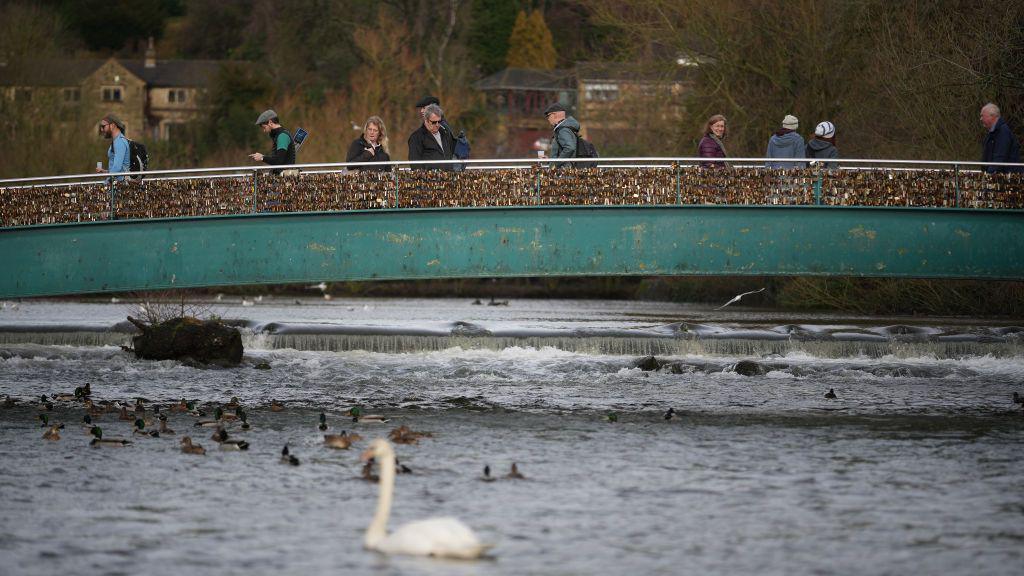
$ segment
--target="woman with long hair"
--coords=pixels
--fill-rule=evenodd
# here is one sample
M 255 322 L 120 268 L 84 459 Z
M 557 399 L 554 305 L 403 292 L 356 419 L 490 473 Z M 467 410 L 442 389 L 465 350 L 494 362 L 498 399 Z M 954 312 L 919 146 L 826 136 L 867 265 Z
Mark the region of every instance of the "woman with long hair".
M 364 125 L 363 131 L 360 137 L 353 141 L 350 147 L 346 158 L 346 162 L 374 163 L 390 161 L 386 128 L 381 118 L 377 116 L 371 116 Z M 352 166 L 348 168 L 353 170 L 366 169 L 388 171 L 392 169 L 391 165 L 384 165 L 380 166 Z
M 705 125 L 703 132 L 703 136 L 699 144 L 698 151 L 698 156 L 702 158 L 726 158 L 727 156 L 723 141 L 726 133 L 726 119 L 724 115 L 716 114 L 709 118 Z M 700 166 L 719 169 L 730 167 L 729 163 L 722 161 L 716 162 L 702 162 Z

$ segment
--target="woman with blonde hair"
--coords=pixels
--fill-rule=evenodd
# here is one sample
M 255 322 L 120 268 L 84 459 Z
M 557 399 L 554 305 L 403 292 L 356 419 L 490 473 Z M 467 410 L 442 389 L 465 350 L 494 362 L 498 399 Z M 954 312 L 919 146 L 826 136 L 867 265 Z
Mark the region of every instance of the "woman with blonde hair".
M 699 144 L 698 152 L 698 156 L 702 158 L 726 158 L 727 156 L 723 141 L 726 133 L 726 119 L 724 115 L 719 114 L 715 114 L 708 119 L 703 131 L 703 136 Z M 729 163 L 721 161 L 719 162 L 702 162 L 700 166 L 719 169 L 730 167 Z
M 391 161 L 388 150 L 388 139 L 385 126 L 382 119 L 377 116 L 371 116 L 364 125 L 363 132 L 360 137 L 353 141 L 350 147 L 346 158 L 346 162 L 374 163 Z M 370 167 L 350 166 L 350 170 L 368 169 L 386 171 L 390 171 L 392 167 L 388 165 Z

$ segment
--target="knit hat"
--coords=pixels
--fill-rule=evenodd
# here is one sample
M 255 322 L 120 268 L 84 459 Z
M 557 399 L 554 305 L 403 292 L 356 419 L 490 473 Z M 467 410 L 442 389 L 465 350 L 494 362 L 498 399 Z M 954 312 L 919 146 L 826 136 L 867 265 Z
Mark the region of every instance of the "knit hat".
M 545 117 L 552 113 L 557 112 L 567 112 L 566 108 L 562 104 L 555 102 L 546 108 L 543 113 Z
M 254 123 L 258 126 L 262 125 L 268 122 L 273 119 L 278 117 L 277 113 L 273 109 L 268 109 L 259 115 L 258 120 Z
M 815 135 L 819 137 L 828 138 L 834 137 L 835 132 L 835 128 L 834 124 L 828 121 L 823 121 L 818 124 L 815 129 Z
M 436 96 L 429 95 L 422 98 L 416 103 L 415 108 L 423 108 L 431 104 L 440 105 L 440 101 Z
M 782 122 L 782 127 L 788 129 L 794 130 L 798 128 L 799 124 L 798 120 L 795 116 L 791 115 L 786 115 Z
M 125 126 L 123 122 L 116 115 L 112 114 L 108 114 L 102 119 L 117 126 L 118 129 L 123 133 L 125 133 Z

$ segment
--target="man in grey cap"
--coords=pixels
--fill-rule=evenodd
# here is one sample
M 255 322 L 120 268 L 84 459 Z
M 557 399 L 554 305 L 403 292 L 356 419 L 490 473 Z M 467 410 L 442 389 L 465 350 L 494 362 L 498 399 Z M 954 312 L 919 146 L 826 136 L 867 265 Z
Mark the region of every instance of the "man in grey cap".
M 272 165 L 291 165 L 296 163 L 296 152 L 294 142 L 290 133 L 282 127 L 276 112 L 270 108 L 260 114 L 255 124 L 261 127 L 264 133 L 269 135 L 272 142 L 272 151 L 268 156 L 258 152 L 249 155 L 250 159 Z M 275 175 L 281 171 L 274 171 Z
M 576 119 L 567 115 L 567 109 L 561 104 L 556 102 L 548 106 L 544 111 L 545 117 L 553 129 L 550 153 L 547 157 L 554 158 L 574 158 L 576 155 L 579 137 L 580 125 Z M 555 168 L 571 164 L 569 163 L 556 163 Z
M 805 142 L 802 136 L 796 131 L 799 126 L 798 119 L 792 115 L 786 115 L 783 120 L 781 129 L 773 133 L 769 140 L 766 154 L 766 158 L 805 159 Z M 767 161 L 765 167 L 774 168 L 806 168 L 806 162 Z
M 99 132 L 105 139 L 112 140 L 107 152 L 108 158 L 108 169 L 103 169 L 98 162 L 96 173 L 110 173 L 129 172 L 131 156 L 129 143 L 125 135 L 125 125 L 115 114 L 107 114 L 99 123 Z M 114 178 L 120 181 L 126 179 L 123 175 Z

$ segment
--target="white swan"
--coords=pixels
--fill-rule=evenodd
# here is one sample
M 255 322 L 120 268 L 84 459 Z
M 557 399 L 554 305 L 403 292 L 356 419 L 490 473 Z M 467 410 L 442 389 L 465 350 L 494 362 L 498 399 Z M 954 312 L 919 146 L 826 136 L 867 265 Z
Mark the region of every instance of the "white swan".
M 366 532 L 364 542 L 365 548 L 389 554 L 401 554 L 466 559 L 480 558 L 490 546 L 481 543 L 473 531 L 461 521 L 451 517 L 434 518 L 407 523 L 388 535 L 386 528 L 391 506 L 395 477 L 395 455 L 392 446 L 385 439 L 375 439 L 361 456 L 363 460 L 374 457 L 380 466 L 380 489 L 376 513 Z

